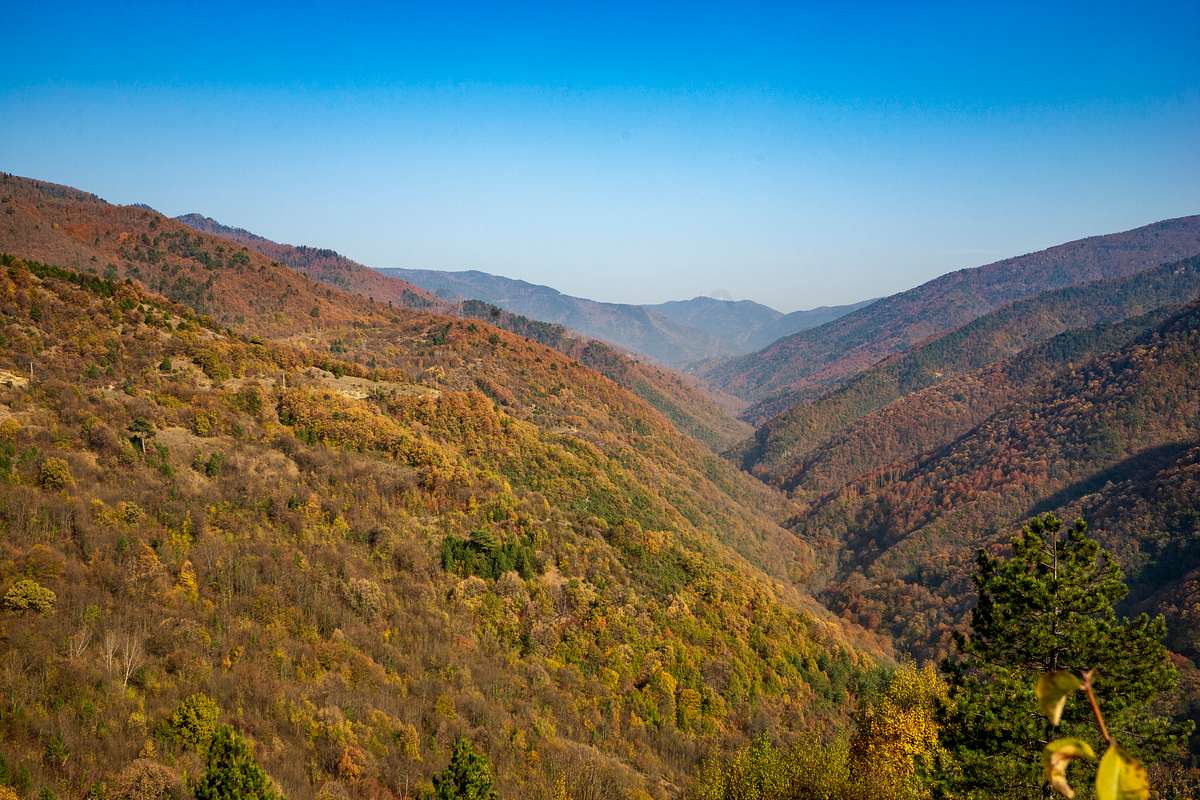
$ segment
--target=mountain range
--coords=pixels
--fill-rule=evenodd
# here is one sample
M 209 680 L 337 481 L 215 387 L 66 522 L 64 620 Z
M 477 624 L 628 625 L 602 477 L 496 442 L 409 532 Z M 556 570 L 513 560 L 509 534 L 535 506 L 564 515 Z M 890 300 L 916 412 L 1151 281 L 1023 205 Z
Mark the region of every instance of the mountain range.
M 985 367 L 1021 372 L 1023 379 L 1011 387 L 1015 393 L 1029 390 L 1035 365 L 1055 369 L 1081 358 L 1081 347 L 1092 347 L 1098 331 L 1117 336 L 1131 318 L 1185 303 L 1200 294 L 1200 261 L 1192 257 L 1134 275 L 1053 290 L 1001 307 L 948 334 L 878 363 L 811 402 L 798 404 L 760 424 L 755 435 L 730 452 L 744 468 L 785 489 L 820 493 L 837 488 L 835 475 L 818 465 L 817 451 L 854 453 L 853 460 L 863 472 L 897 458 L 936 449 L 982 421 L 1001 399 L 972 395 L 969 400 L 952 400 L 947 393 L 966 396 Z M 898 450 L 877 440 L 849 448 L 847 438 L 898 426 L 909 445 Z M 880 410 L 894 415 L 932 387 L 937 391 L 900 425 L 881 425 Z M 929 426 L 943 426 L 938 439 L 930 438 Z M 986 380 L 982 384 L 991 389 L 1009 383 Z M 905 405 L 891 405 L 904 398 Z
M 752 403 L 742 417 L 757 423 L 797 403 L 815 397 L 883 359 L 958 328 L 985 313 L 1043 291 L 1134 274 L 1200 252 L 1200 215 L 1159 222 L 1121 233 L 1091 237 L 979 267 L 949 273 L 910 290 L 882 299 L 832 322 L 787 336 L 756 352 L 709 365 L 699 374 L 713 385 Z
M 1143 323 L 1135 323 L 1126 330 L 1137 335 L 1123 345 L 1101 336 L 1095 356 L 1082 347 L 1078 362 L 1048 366 L 1043 380 L 1030 380 L 999 403 L 995 411 L 960 435 L 932 441 L 929 450 L 879 466 L 813 501 L 792 523 L 825 559 L 819 578 L 810 584 L 831 607 L 873 629 L 887 629 L 904 648 L 929 657 L 945 650 L 971 597 L 971 554 L 977 547 L 1002 547 L 1019 521 L 1039 511 L 1067 511 L 1103 506 L 1107 516 L 1094 520 L 1096 536 L 1115 553 L 1132 580 L 1134 603 L 1154 595 L 1169 595 L 1195 562 L 1200 536 L 1195 515 L 1179 515 L 1163 528 L 1132 530 L 1112 502 L 1101 497 L 1111 482 L 1145 480 L 1164 470 L 1188 470 L 1186 459 L 1200 436 L 1200 301 L 1195 301 L 1137 334 Z M 1005 372 L 1028 369 L 1021 361 L 1053 360 L 1059 346 L 1017 357 Z M 875 420 L 877 436 L 886 440 L 905 424 L 881 431 L 887 416 Z M 969 404 L 971 388 L 958 401 Z
M 448 301 L 480 300 L 533 319 L 560 324 L 584 334 L 652 358 L 677 369 L 700 361 L 751 352 L 789 334 L 817 326 L 865 306 L 869 301 L 846 306 L 824 307 L 785 314 L 749 300 L 735 301 L 703 297 L 657 304 L 637 305 L 601 302 L 570 296 L 546 286 L 475 271 L 442 271 L 422 269 L 386 268 L 382 272 L 408 281 Z
M 750 426 L 727 413 L 742 406 L 738 399 L 698 387 L 696 380 L 661 368 L 640 358 L 635 358 L 599 340 L 588 337 L 557 324 L 531 319 L 479 301 L 436 297 L 402 279 L 367 268 L 329 249 L 282 244 L 237 227 L 224 225 L 211 218 L 192 213 L 174 218 L 192 228 L 241 244 L 322 283 L 401 306 L 451 315 L 474 317 L 539 342 L 575 358 L 651 403 L 682 429 L 717 450 L 731 446 L 751 432 Z

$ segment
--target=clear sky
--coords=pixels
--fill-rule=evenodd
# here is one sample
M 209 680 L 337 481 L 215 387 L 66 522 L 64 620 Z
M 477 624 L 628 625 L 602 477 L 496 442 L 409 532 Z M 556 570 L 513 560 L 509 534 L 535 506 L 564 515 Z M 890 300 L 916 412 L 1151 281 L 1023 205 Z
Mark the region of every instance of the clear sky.
M 7 0 L 2 17 L 6 49 L 0 69 L 0 170 L 76 185 L 118 203 L 145 202 L 171 215 L 195 210 L 278 240 L 332 247 L 370 265 L 483 269 L 603 300 L 651 302 L 723 290 L 786 310 L 888 294 L 942 273 L 1065 241 L 1200 211 L 1200 3 L 732 3 L 356 4 L 91 3 L 75 5 Z

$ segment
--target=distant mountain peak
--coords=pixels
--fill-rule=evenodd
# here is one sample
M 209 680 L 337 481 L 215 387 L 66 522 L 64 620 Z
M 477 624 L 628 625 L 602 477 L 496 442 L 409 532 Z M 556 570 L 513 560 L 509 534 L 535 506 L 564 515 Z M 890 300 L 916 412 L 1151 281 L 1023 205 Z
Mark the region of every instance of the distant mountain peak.
M 228 238 L 235 237 L 240 239 L 260 241 L 272 241 L 245 229 L 226 225 L 211 217 L 195 212 L 175 216 L 176 220 L 196 229 L 224 236 Z

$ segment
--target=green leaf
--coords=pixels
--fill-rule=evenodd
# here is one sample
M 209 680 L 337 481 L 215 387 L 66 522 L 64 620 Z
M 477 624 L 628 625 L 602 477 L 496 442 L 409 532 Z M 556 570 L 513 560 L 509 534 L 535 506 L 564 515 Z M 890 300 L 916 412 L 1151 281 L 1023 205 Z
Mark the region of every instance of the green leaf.
M 1049 673 L 1045 673 L 1039 676 L 1035 685 L 1035 691 L 1039 704 L 1040 711 L 1050 720 L 1051 724 L 1056 726 L 1060 723 L 1067 697 L 1082 686 L 1081 680 L 1074 674 L 1064 669 Z
M 1071 762 L 1078 758 L 1095 759 L 1094 749 L 1085 741 L 1077 738 L 1062 738 L 1049 743 L 1045 748 L 1043 754 L 1043 762 L 1045 777 L 1054 789 L 1067 798 L 1073 798 L 1075 793 L 1068 783 L 1066 773 Z
M 1101 760 L 1096 777 L 1096 790 L 1098 800 L 1149 800 L 1149 784 L 1145 767 L 1114 744 L 1108 748 Z

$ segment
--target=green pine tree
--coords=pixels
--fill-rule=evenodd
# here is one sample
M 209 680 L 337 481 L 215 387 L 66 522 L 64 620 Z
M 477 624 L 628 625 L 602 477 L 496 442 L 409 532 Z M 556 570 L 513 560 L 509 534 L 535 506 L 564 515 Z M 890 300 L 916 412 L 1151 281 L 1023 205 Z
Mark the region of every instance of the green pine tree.
M 455 741 L 450 762 L 441 773 L 433 777 L 434 790 L 431 800 L 495 800 L 498 796 L 493 787 L 490 763 L 485 755 L 476 752 L 470 742 L 460 737 Z
M 228 725 L 221 725 L 216 731 L 209 745 L 206 770 L 195 789 L 195 800 L 283 800 L 267 775 L 255 760 L 246 741 Z
M 1063 533 L 1063 523 L 1050 513 L 1031 521 L 1013 540 L 1011 558 L 978 553 L 975 581 L 978 595 L 969 637 L 958 637 L 956 656 L 944 663 L 954 704 L 944 727 L 945 742 L 959 768 L 951 779 L 959 791 L 991 797 L 1033 798 L 1050 795 L 1042 774 L 1041 753 L 1048 740 L 1066 736 L 1095 737 L 1094 725 L 1086 701 L 1069 702 L 1061 726 L 1053 732 L 1038 711 L 1032 688 L 1037 674 L 1063 669 L 1078 673 L 1095 669 L 1095 687 L 1114 737 L 1136 754 L 1149 761 L 1169 759 L 1181 749 L 1191 725 L 1174 725 L 1162 713 L 1161 698 L 1169 697 L 1179 678 L 1162 643 L 1166 627 L 1162 617 L 1121 617 L 1114 608 L 1127 592 L 1121 571 L 1111 556 L 1086 535 L 1086 522 L 1078 520 Z M 1075 783 L 1083 784 L 1085 765 Z

